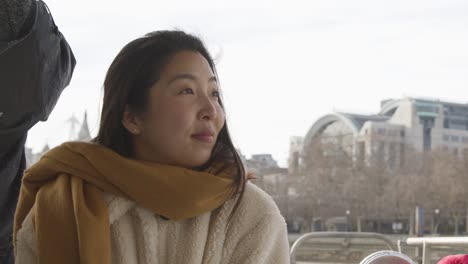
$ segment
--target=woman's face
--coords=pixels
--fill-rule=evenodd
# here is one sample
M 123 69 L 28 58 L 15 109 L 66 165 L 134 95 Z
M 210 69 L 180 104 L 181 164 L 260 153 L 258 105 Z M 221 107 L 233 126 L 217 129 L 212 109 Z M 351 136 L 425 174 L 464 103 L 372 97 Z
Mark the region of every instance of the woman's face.
M 136 159 L 190 168 L 194 168 L 203 165 L 210 157 L 219 133 L 225 122 L 224 112 L 219 103 L 219 94 L 217 80 L 207 61 L 200 53 L 191 51 L 183 51 L 175 54 L 169 62 L 163 69 L 159 80 L 150 89 L 148 111 L 142 116 L 125 111 L 123 121 L 125 126 L 133 136 L 134 154 Z

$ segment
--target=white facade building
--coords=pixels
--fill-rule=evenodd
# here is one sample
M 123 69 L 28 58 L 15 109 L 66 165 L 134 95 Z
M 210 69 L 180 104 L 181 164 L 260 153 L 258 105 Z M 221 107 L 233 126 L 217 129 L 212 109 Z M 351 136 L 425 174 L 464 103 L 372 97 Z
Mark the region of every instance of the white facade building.
M 301 163 L 301 157 L 310 146 L 314 138 L 321 136 L 322 141 L 331 140 L 339 137 L 345 148 L 352 152 L 354 158 L 366 160 L 375 155 L 380 155 L 385 159 L 390 167 L 397 165 L 405 159 L 405 146 L 409 146 L 419 152 L 439 149 L 448 151 L 461 157 L 465 152 L 468 156 L 468 104 L 451 103 L 432 99 L 404 98 L 395 100 L 385 100 L 381 102 L 381 111 L 374 115 L 365 115 L 337 112 L 326 115 L 320 118 L 313 124 L 304 138 L 301 147 L 296 146 L 302 139 L 297 137 L 291 138 L 289 166 L 293 168 Z

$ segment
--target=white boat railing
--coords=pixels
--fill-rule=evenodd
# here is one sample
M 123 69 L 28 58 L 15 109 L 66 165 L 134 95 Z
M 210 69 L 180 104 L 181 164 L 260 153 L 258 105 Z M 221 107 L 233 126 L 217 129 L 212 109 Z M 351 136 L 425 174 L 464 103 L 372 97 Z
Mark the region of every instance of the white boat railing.
M 362 264 L 377 264 L 390 263 L 395 264 L 393 263 L 404 264 L 415 264 L 415 262 L 410 258 L 408 256 L 396 251 L 390 251 L 386 250 L 388 251 L 382 251 L 376 252 L 368 256 L 363 260 L 359 263 Z
M 410 238 L 407 238 L 406 243 L 408 245 L 412 245 L 422 247 L 422 264 L 431 264 L 431 250 L 433 246 L 462 246 L 466 245 L 467 254 L 468 252 L 468 237 L 414 237 Z M 398 241 L 399 250 L 401 253 L 401 241 Z
M 296 263 L 296 254 L 297 250 L 304 242 L 313 238 L 343 238 L 348 240 L 353 239 L 374 239 L 382 241 L 390 250 L 396 251 L 397 249 L 393 242 L 389 239 L 383 235 L 377 233 L 357 232 L 310 232 L 312 233 L 307 233 L 298 238 L 294 243 L 291 248 L 290 253 L 291 263 L 294 264 Z
M 388 249 L 402 253 L 402 243 L 411 246 L 415 246 L 419 249 L 416 258 L 422 264 L 431 264 L 431 252 L 435 247 L 452 246 L 466 246 L 466 252 L 460 252 L 468 254 L 468 237 L 412 237 L 405 240 L 398 240 L 397 246 L 395 246 L 394 242 L 382 234 L 375 233 L 355 232 L 311 232 L 313 233 L 308 233 L 301 236 L 295 241 L 291 248 L 290 253 L 291 263 L 294 264 L 296 263 L 295 257 L 299 247 L 307 240 L 319 238 L 342 238 L 348 241 L 352 239 L 376 239 L 382 241 L 388 248 Z

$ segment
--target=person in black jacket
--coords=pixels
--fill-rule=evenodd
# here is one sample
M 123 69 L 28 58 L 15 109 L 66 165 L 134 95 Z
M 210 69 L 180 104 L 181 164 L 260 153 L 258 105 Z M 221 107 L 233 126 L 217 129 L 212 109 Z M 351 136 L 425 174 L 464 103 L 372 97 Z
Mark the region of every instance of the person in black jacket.
M 5 264 L 14 263 L 12 240 L 12 226 L 23 173 L 26 166 L 24 147 L 28 130 L 39 121 L 46 121 L 64 88 L 70 83 L 76 62 L 71 48 L 57 27 L 45 3 L 41 1 L 31 0 L 0 0 L 0 263 Z

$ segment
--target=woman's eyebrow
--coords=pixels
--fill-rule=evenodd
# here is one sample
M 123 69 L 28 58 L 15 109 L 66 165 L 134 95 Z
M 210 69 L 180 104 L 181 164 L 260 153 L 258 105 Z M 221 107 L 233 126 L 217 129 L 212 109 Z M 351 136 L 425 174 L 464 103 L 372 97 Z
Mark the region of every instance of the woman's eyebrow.
M 217 83 L 218 82 L 216 77 L 215 76 L 211 76 L 213 77 L 210 77 L 208 81 L 211 82 L 216 82 Z
M 188 79 L 194 81 L 198 80 L 197 79 L 194 75 L 186 73 L 181 73 L 183 74 L 178 74 L 169 80 L 167 84 L 170 84 L 175 81 L 181 79 Z M 217 84 L 217 78 L 214 76 L 213 76 L 208 79 L 208 82 L 216 82 Z

